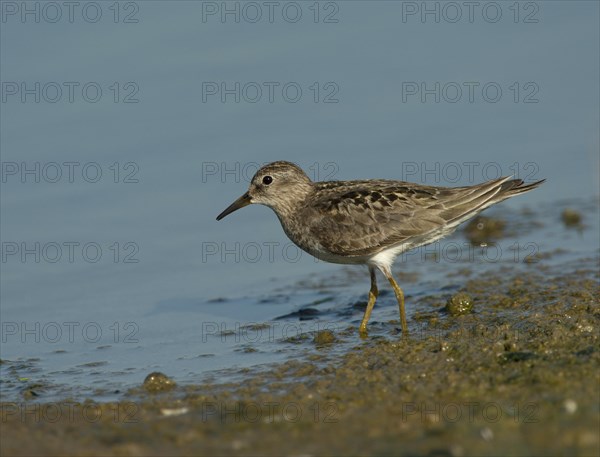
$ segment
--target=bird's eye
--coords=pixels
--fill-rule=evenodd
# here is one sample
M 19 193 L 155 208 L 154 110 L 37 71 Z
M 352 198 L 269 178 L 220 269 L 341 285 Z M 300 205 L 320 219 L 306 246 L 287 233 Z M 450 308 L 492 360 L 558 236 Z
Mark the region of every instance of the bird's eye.
M 264 176 L 262 180 L 263 184 L 268 185 L 272 183 L 273 179 L 271 176 Z

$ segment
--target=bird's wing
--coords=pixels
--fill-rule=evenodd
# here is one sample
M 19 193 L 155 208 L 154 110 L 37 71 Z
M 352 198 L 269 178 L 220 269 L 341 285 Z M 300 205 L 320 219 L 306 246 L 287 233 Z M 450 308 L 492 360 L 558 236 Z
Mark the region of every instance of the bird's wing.
M 506 182 L 511 178 L 501 178 L 475 186 L 452 188 L 426 186 L 398 181 L 364 181 L 348 183 L 322 183 L 328 185 L 318 192 L 319 197 L 304 209 L 306 220 L 311 220 L 310 231 L 312 236 L 319 240 L 323 248 L 334 254 L 356 256 L 371 254 L 393 246 L 405 243 L 413 248 L 423 243 L 437 234 L 449 233 L 461 222 L 488 206 L 507 197 L 499 198 L 498 193 L 521 184 L 517 180 Z M 502 189 L 509 183 L 515 184 Z

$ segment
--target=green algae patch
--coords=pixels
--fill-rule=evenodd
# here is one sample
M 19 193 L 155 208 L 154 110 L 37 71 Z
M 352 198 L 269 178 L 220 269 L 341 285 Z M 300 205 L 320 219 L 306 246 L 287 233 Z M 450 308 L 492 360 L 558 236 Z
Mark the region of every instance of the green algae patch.
M 575 210 L 567 208 L 561 213 L 561 219 L 564 225 L 569 228 L 578 228 L 582 226 L 582 218 L 581 213 Z
M 473 310 L 473 299 L 466 293 L 461 292 L 456 294 L 449 298 L 446 304 L 445 309 L 451 316 L 459 316 L 471 313 Z
M 331 344 L 335 342 L 336 338 L 332 330 L 323 330 L 315 333 L 313 341 L 318 346 Z

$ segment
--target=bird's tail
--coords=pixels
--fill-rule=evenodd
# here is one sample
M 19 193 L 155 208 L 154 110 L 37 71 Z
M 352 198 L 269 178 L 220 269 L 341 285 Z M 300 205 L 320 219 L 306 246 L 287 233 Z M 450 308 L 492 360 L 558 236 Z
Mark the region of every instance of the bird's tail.
M 515 195 L 527 192 L 536 188 L 546 181 L 546 178 L 532 183 L 525 184 L 523 180 L 519 179 L 514 179 L 512 180 L 503 182 L 500 187 L 499 191 L 496 195 L 497 201 L 503 200 L 511 197 Z
M 522 179 L 510 179 L 510 177 L 505 177 L 475 186 L 464 188 L 464 194 L 458 196 L 453 195 L 450 200 L 445 202 L 446 209 L 439 214 L 446 220 L 448 225 L 455 226 L 461 223 L 492 205 L 519 194 L 527 192 L 534 189 L 543 183 L 545 179 L 540 180 L 526 185 Z

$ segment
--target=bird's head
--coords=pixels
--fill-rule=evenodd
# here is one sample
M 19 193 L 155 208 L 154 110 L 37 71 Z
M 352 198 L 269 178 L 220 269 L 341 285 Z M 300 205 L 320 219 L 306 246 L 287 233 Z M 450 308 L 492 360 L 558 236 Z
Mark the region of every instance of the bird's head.
M 312 182 L 300 167 L 290 162 L 278 161 L 266 165 L 260 168 L 253 177 L 247 192 L 235 201 L 216 217 L 220 220 L 229 214 L 249 204 L 260 204 L 270 207 L 279 215 L 292 211 L 312 190 Z

